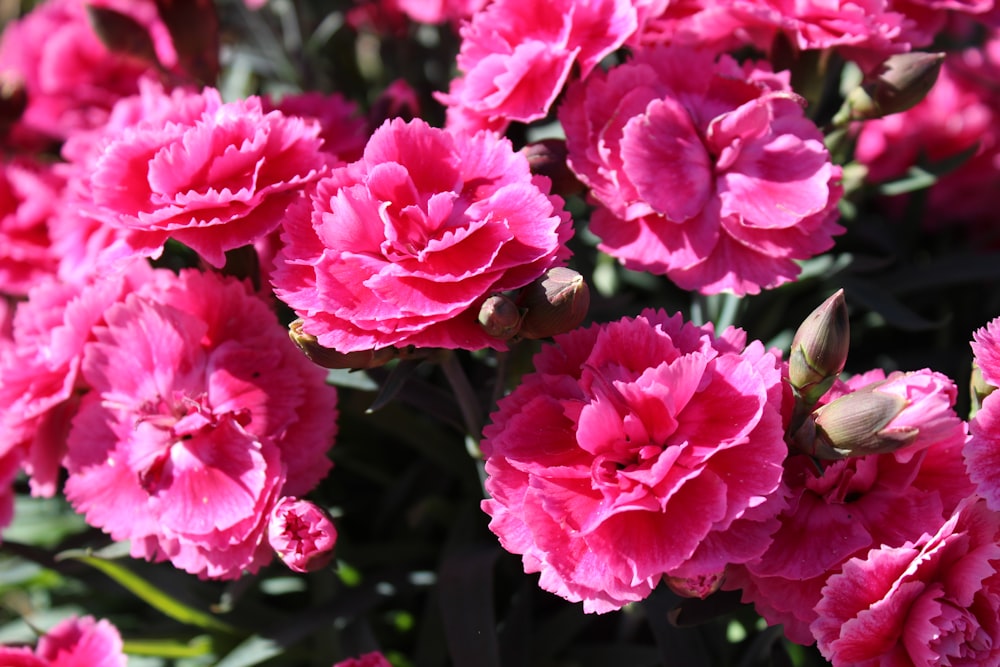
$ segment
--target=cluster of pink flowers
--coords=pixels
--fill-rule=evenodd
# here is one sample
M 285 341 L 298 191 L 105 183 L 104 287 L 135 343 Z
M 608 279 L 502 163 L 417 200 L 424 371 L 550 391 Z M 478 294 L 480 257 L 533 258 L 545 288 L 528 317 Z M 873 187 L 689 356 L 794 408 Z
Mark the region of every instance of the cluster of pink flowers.
M 826 392 L 808 401 L 781 354 L 734 327 L 699 326 L 658 309 L 577 329 L 587 303 L 570 263 L 575 209 L 588 211 L 585 239 L 628 269 L 664 276 L 678 288 L 703 295 L 749 296 L 797 280 L 804 262 L 832 249 L 839 234 L 844 175 L 789 72 L 761 59 L 737 59 L 725 51 L 833 51 L 870 73 L 889 56 L 928 45 L 954 13 L 995 21 L 993 0 L 841 0 L 826 2 L 667 0 L 385 0 L 383 21 L 452 23 L 459 33 L 458 74 L 436 98 L 445 106 L 446 128 L 419 119 L 417 95 L 397 81 L 366 117 L 344 96 L 313 92 L 227 101 L 185 67 L 192 62 L 161 13 L 166 3 L 102 0 L 91 7 L 139 25 L 149 52 L 122 53 L 98 38 L 78 0 L 49 0 L 5 31 L 0 48 L 0 79 L 24 96 L 24 109 L 0 128 L 5 157 L 0 170 L 0 528 L 14 518 L 12 484 L 20 474 L 36 497 L 63 495 L 88 524 L 129 545 L 131 555 L 209 579 L 235 579 L 279 559 L 296 573 L 329 567 L 339 533 L 324 508 L 307 499 L 331 470 L 339 397 L 314 358 L 387 360 L 420 349 L 491 351 L 557 330 L 539 325 L 537 312 L 572 323 L 534 356 L 534 368 L 499 402 L 482 434 L 488 526 L 544 589 L 601 614 L 644 599 L 660 584 L 694 598 L 732 589 L 794 642 L 814 644 L 833 665 L 1000 665 L 1000 392 L 990 393 L 968 422 L 957 415 L 955 382 L 935 371 L 869 372 L 841 380 L 841 369 L 810 368 Z M 897 177 L 922 159 L 942 160 L 968 150 L 973 159 L 931 191 L 928 212 L 951 211 L 996 238 L 991 196 L 1000 182 L 1000 41 L 994 27 L 986 46 L 950 56 L 932 93 L 911 110 L 857 127 L 857 158 L 875 181 Z M 61 623 L 31 648 L 0 648 L 0 662 L 21 665 L 123 665 L 120 636 L 107 622 L 84 618 Z M 545 176 L 540 152 L 518 150 L 507 129 L 543 120 L 558 126 L 565 137 L 561 179 Z M 987 388 L 1000 387 L 1000 317 L 975 333 L 971 350 Z M 384 667 L 386 656 L 371 652 L 336 667 Z

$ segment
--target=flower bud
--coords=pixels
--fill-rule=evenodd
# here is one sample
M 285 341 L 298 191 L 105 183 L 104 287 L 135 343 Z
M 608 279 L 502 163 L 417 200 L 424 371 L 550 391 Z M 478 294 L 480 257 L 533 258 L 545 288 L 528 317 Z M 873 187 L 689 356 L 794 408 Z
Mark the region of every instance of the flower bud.
M 794 443 L 804 451 L 819 458 L 832 459 L 892 452 L 914 441 L 919 434 L 919 429 L 911 425 L 893 426 L 892 422 L 910 403 L 900 395 L 876 391 L 886 380 L 868 385 L 857 391 L 840 397 L 814 411 L 793 436 Z
M 160 65 L 152 37 L 144 26 L 129 15 L 107 8 L 85 4 L 86 12 L 92 28 L 100 40 L 111 52 L 133 57 L 153 65 Z
M 720 589 L 725 579 L 725 570 L 716 573 L 691 577 L 680 577 L 664 576 L 663 580 L 672 591 L 679 596 L 687 598 L 695 598 L 704 599 Z
M 850 109 L 850 117 L 853 121 L 877 118 L 907 110 L 921 101 L 932 88 L 937 79 L 945 54 L 940 53 L 911 52 L 892 55 L 882 65 L 875 78 L 853 90 L 848 95 L 844 105 Z
M 996 387 L 987 382 L 983 376 L 982 370 L 977 363 L 973 362 L 970 380 L 970 387 L 971 405 L 972 413 L 970 417 L 981 408 L 983 402 L 987 396 L 997 389 Z
M 290 569 L 297 572 L 313 571 L 328 565 L 332 559 L 337 536 L 337 532 L 328 514 L 311 502 L 291 497 L 284 497 L 279 500 L 271 514 L 268 524 L 268 542 L 275 552 Z
M 524 312 L 520 333 L 522 337 L 532 339 L 546 338 L 569 331 L 580 325 L 588 312 L 590 300 L 589 289 L 581 274 L 569 268 L 557 267 L 549 270 L 546 274 L 523 289 L 517 302 Z
M 532 173 L 546 176 L 550 179 L 552 192 L 562 197 L 566 197 L 582 193 L 585 188 L 568 166 L 567 159 L 568 154 L 565 141 L 560 139 L 546 139 L 541 141 L 524 146 L 521 151 L 527 158 Z
M 489 335 L 507 341 L 517 335 L 521 327 L 522 313 L 515 303 L 510 298 L 496 293 L 486 299 L 479 311 L 478 320 L 483 329 Z
M 788 366 L 789 381 L 799 398 L 808 406 L 814 405 L 830 387 L 844 369 L 850 341 L 848 317 L 843 290 L 838 290 L 818 307 L 802 322 L 793 338 Z
M 289 324 L 289 337 L 311 361 L 319 366 L 330 369 L 367 369 L 381 366 L 400 356 L 400 350 L 393 348 L 385 348 L 344 353 L 320 345 L 316 337 L 303 331 L 302 327 L 305 321 L 299 318 Z

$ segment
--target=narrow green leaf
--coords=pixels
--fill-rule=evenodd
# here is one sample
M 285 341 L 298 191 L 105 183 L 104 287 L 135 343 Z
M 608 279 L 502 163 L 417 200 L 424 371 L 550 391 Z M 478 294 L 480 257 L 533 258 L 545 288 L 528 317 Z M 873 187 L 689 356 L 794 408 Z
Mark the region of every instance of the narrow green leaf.
M 214 666 L 217 667 L 251 667 L 262 663 L 284 652 L 285 648 L 278 642 L 257 635 L 253 635 L 244 641 Z
M 211 655 L 212 649 L 212 643 L 210 638 L 206 636 L 193 637 L 188 643 L 170 639 L 129 639 L 124 641 L 123 649 L 126 654 L 138 656 L 151 656 L 176 659 L 181 658 L 193 658 Z
M 230 634 L 238 634 L 239 630 L 213 616 L 185 604 L 158 588 L 117 562 L 96 557 L 85 551 L 75 550 L 63 552 L 57 556 L 57 560 L 70 559 L 82 562 L 102 572 L 141 599 L 169 617 L 185 624 Z

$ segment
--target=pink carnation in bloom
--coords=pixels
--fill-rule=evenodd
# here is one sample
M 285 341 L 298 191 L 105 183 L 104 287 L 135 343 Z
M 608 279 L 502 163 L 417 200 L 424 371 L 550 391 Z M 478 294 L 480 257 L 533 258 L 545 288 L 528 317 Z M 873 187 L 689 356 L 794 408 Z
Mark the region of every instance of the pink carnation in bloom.
M 338 163 L 351 162 L 361 157 L 368 136 L 367 125 L 364 118 L 360 116 L 357 104 L 338 94 L 325 94 L 317 92 L 303 93 L 283 96 L 278 102 L 264 98 L 265 110 L 277 110 L 287 116 L 295 116 L 313 120 L 319 123 L 321 127 L 320 137 L 323 141 L 323 149 L 334 156 Z
M 541 572 L 540 586 L 571 601 L 583 601 L 585 612 L 606 612 L 646 597 L 663 577 L 713 579 L 729 565 L 754 559 L 767 548 L 783 501 L 777 493 L 787 448 L 783 440 L 780 407 L 782 390 L 779 358 L 756 341 L 747 344 L 744 332 L 731 328 L 716 337 L 710 325 L 699 327 L 648 309 L 638 317 L 561 334 L 534 358 L 535 368 L 510 395 L 501 400 L 482 441 L 489 495 L 481 506 L 492 517 L 490 527 L 506 550 L 522 555 L 525 572 Z
M 789 89 L 787 73 L 775 74 L 750 62 L 742 67 L 726 55 L 715 61 L 713 54 L 674 46 L 641 51 L 633 60 L 570 87 L 559 115 L 566 132 L 570 165 L 599 206 L 591 218 L 591 230 L 601 238 L 600 248 L 634 269 L 664 274 L 684 289 L 713 293 L 730 290 L 738 294 L 756 293 L 794 279 L 801 270 L 795 260 L 806 259 L 831 248 L 834 235 L 843 231 L 836 221 L 840 170 L 832 164 L 819 130 L 802 113 L 803 100 Z
M 867 167 L 870 180 L 874 183 L 901 177 L 914 165 L 941 162 L 969 150 L 973 154 L 954 170 L 939 177 L 927 192 L 922 207 L 924 225 L 932 230 L 964 223 L 975 235 L 976 243 L 996 248 L 1000 242 L 995 223 L 995 193 L 1000 186 L 1000 69 L 1000 32 L 995 32 L 983 46 L 948 55 L 934 86 L 920 103 L 906 111 L 863 123 L 857 140 L 856 159 Z
M 56 205 L 64 183 L 54 172 L 52 168 L 24 157 L 4 162 L 0 167 L 0 293 L 25 297 L 29 288 L 56 273 L 56 258 L 52 252 L 48 222 L 56 213 Z
M 12 342 L 0 350 L 0 457 L 17 452 L 29 477 L 33 494 L 50 497 L 55 493 L 70 420 L 75 413 L 80 393 L 86 388 L 79 372 L 85 344 L 92 339 L 94 327 L 102 321 L 106 309 L 148 278 L 148 268 L 139 263 L 126 274 L 81 284 L 71 284 L 48 281 L 30 290 L 27 301 L 20 304 L 14 317 Z
M 123 644 L 118 630 L 107 620 L 96 621 L 92 616 L 70 618 L 59 623 L 39 639 L 36 649 L 0 646 L 0 664 L 10 667 L 117 667 L 126 667 L 127 659 L 123 652 Z
M 778 36 L 795 51 L 836 49 L 842 56 L 857 61 L 865 71 L 877 65 L 890 55 L 911 50 L 911 46 L 929 44 L 932 33 L 917 32 L 914 25 L 896 6 L 892 0 L 836 0 L 829 2 L 810 0 L 795 2 L 784 0 L 684 0 L 680 2 L 653 0 L 642 4 L 640 29 L 631 41 L 646 45 L 667 43 L 709 49 L 717 53 L 750 45 L 766 53 L 770 53 Z
M 963 452 L 970 477 L 977 486 L 977 491 L 994 511 L 1000 511 L 1000 392 L 994 390 L 983 400 L 982 405 L 970 421 L 970 437 Z M 981 370 L 985 382 L 994 387 L 1000 386 L 1000 318 L 996 318 L 973 334 L 972 347 L 976 364 Z
M 128 244 L 138 253 L 157 257 L 167 239 L 172 238 L 196 250 L 210 265 L 222 267 L 226 251 L 253 243 L 278 227 L 288 205 L 312 182 L 324 175 L 328 159 L 323 155 L 319 123 L 275 112 L 265 113 L 258 97 L 222 104 L 218 91 L 206 88 L 194 102 L 180 97 L 181 113 L 163 115 L 175 121 L 164 123 L 164 118 L 145 118 L 104 143 L 89 178 L 90 214 L 107 224 L 126 230 Z M 203 112 L 191 118 L 200 107 Z
M 308 493 L 332 466 L 326 455 L 335 435 L 335 390 L 325 384 L 325 372 L 304 359 L 263 301 L 234 280 L 187 269 L 178 276 L 162 269 L 154 279 L 105 312 L 105 326 L 96 328 L 96 340 L 86 345 L 81 372 L 92 390 L 84 396 L 68 438 L 66 496 L 89 523 L 106 531 L 116 540 L 131 540 L 131 555 L 157 561 L 170 560 L 175 566 L 205 578 L 236 578 L 244 570 L 255 571 L 272 558 L 266 539 L 268 517 L 280 496 Z
M 835 667 L 948 665 L 952 667 L 982 667 L 1000 664 L 1000 516 L 972 497 L 959 508 L 940 529 L 895 547 L 885 544 L 845 563 L 841 572 L 831 577 L 822 591 L 812 628 L 820 651 Z
M 157 75 L 153 65 L 130 56 L 110 52 L 99 39 L 88 21 L 85 3 L 80 0 L 49 0 L 40 4 L 22 19 L 8 24 L 0 42 L 0 72 L 5 80 L 22 83 L 29 102 L 13 133 L 15 141 L 31 142 L 37 138 L 61 140 L 80 130 L 93 128 L 103 123 L 116 100 L 137 92 L 137 82 L 144 75 Z M 144 19 L 158 19 L 153 1 L 133 1 L 119 8 L 142 23 Z
M 378 652 L 370 652 L 355 658 L 351 658 L 337 663 L 332 667 L 392 667 L 391 663 L 386 659 L 382 653 Z
M 285 497 L 278 501 L 273 510 L 268 525 L 268 541 L 271 547 L 289 568 L 297 572 L 313 571 L 324 567 L 332 560 L 337 534 L 335 527 L 327 514 L 313 503 L 295 498 Z
M 792 456 L 786 461 L 783 482 L 789 493 L 788 508 L 780 514 L 781 526 L 767 552 L 751 562 L 730 569 L 724 588 L 742 589 L 743 595 L 770 624 L 783 624 L 785 636 L 796 643 L 809 644 L 814 640 L 808 626 L 817 618 L 815 608 L 821 589 L 831 574 L 839 572 L 844 562 L 882 544 L 897 546 L 937 530 L 972 488 L 959 457 L 966 433 L 965 425 L 952 410 L 957 391 L 951 381 L 937 373 L 891 374 L 888 390 L 910 400 L 896 425 L 902 430 L 917 427 L 919 433 L 909 446 L 893 453 L 853 457 L 826 463 L 820 471 L 811 456 Z M 835 385 L 822 404 L 886 378 L 883 371 L 874 371 Z
M 631 2 L 624 0 L 558 0 L 541 4 L 532 0 L 495 0 L 473 16 L 461 29 L 462 42 L 457 64 L 462 75 L 452 81 L 450 92 L 438 98 L 449 107 L 463 109 L 455 118 L 465 114 L 482 119 L 482 123 L 529 122 L 544 118 L 567 81 L 574 66 L 578 66 L 580 78 L 586 77 L 604 57 L 619 47 L 636 30 L 636 12 Z
M 326 347 L 347 352 L 408 345 L 468 349 L 503 346 L 503 342 L 486 334 L 477 321 L 479 307 L 489 294 L 523 287 L 569 255 L 564 245 L 572 233 L 571 222 L 558 197 L 548 195 L 549 180 L 531 174 L 525 156 L 514 152 L 509 142 L 490 133 L 456 136 L 417 120 L 407 122 L 397 119 L 384 123 L 371 137 L 362 159 L 321 180 L 310 202 L 301 202 L 285 217 L 282 249 L 272 281 L 277 295 L 304 319 L 303 329 Z

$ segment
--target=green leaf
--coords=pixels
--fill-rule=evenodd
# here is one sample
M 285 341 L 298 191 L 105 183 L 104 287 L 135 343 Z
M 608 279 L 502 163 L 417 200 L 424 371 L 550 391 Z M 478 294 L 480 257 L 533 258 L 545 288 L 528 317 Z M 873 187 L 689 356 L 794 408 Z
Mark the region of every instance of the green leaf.
M 193 638 L 187 642 L 170 639 L 157 639 L 125 640 L 123 649 L 126 654 L 133 655 L 152 656 L 177 659 L 182 658 L 192 658 L 211 655 L 212 651 L 212 642 L 210 637 L 203 636 Z
M 74 550 L 63 552 L 57 556 L 57 560 L 70 559 L 82 562 L 104 573 L 126 589 L 162 613 L 182 623 L 210 630 L 231 634 L 238 634 L 239 630 L 209 614 L 194 608 L 183 603 L 139 576 L 116 561 L 107 560 L 93 555 L 88 551 Z
M 252 635 L 244 641 L 214 666 L 217 667 L 249 667 L 260 664 L 284 652 L 285 648 L 279 642 L 256 635 Z

